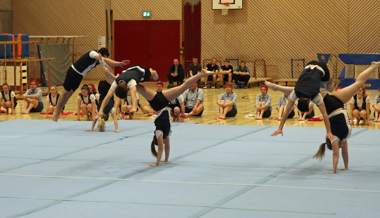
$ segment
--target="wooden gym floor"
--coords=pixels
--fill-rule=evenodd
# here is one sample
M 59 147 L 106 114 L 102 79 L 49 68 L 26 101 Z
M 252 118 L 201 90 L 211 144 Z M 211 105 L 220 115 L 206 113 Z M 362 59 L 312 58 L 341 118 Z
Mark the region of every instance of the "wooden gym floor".
M 256 98 L 260 93 L 258 86 L 247 89 L 236 89 L 232 90 L 238 95 L 237 105 L 238 113 L 236 117 L 232 118 L 228 118 L 224 121 L 216 121 L 213 119 L 219 116 L 218 109 L 216 102 L 220 95 L 225 89 L 208 89 L 204 90 L 205 98 L 204 100 L 205 110 L 202 117 L 192 117 L 185 119 L 185 122 L 196 122 L 200 124 L 229 125 L 252 125 L 269 126 L 267 125 L 277 126 L 280 122 L 276 120 L 268 120 L 268 118 L 259 121 L 252 117 L 246 117 L 250 114 L 255 114 L 255 106 Z M 40 115 L 39 113 L 21 114 L 24 104 L 24 100 L 18 100 L 18 104 L 16 108 L 16 115 L 4 114 L 0 114 L 0 121 L 3 121 L 17 119 L 35 119 L 44 120 L 45 115 Z M 298 114 L 292 119 L 288 119 L 285 125 L 286 126 L 317 127 L 324 127 L 324 122 L 298 121 Z M 77 96 L 80 90 L 78 89 L 70 99 L 66 105 L 65 112 L 72 112 L 76 113 L 77 103 Z M 269 90 L 269 93 L 272 97 L 272 118 L 278 118 L 278 113 L 276 107 L 278 98 L 282 93 Z M 372 126 L 367 126 L 361 125 L 354 128 L 359 128 L 380 129 L 380 123 L 373 123 L 373 116 L 371 114 Z M 155 120 L 151 117 L 147 117 L 139 110 L 136 115 L 137 120 Z M 60 121 L 72 121 L 76 119 L 76 115 L 70 115 L 61 117 Z M 371 106 L 372 108 L 372 103 L 377 93 L 375 90 L 367 90 L 370 92 L 371 102 Z M 155 90 L 156 87 L 154 82 L 144 83 L 147 87 Z M 94 83 L 97 87 L 98 81 L 91 81 L 87 80 L 82 82 L 82 84 L 89 83 Z M 148 105 L 148 103 L 145 99 L 141 97 L 141 102 L 143 106 Z M 316 106 L 315 111 L 316 117 L 321 117 L 319 110 Z M 58 87 L 59 92 L 63 92 L 63 86 Z M 43 91 L 47 91 L 47 87 L 40 87 Z M 44 104 L 46 104 L 46 96 L 44 96 Z M 168 83 L 164 83 L 165 90 Z M 45 107 L 43 112 L 47 112 Z M 51 115 L 49 115 L 49 119 L 51 119 Z M 108 122 L 112 122 L 111 118 Z M 89 129 L 91 125 L 89 121 Z M 84 120 L 86 119 L 82 118 L 80 119 Z

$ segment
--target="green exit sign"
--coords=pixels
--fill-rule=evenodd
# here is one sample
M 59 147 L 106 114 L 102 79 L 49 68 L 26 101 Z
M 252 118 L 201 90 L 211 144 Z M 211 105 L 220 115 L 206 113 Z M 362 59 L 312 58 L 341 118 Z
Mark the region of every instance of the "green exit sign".
M 151 16 L 151 12 L 143 12 L 143 17 L 150 17 Z

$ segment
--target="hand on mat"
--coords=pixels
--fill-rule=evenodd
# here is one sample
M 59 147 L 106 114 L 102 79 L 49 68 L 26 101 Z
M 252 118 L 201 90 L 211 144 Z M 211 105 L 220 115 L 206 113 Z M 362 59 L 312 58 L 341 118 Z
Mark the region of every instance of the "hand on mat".
M 151 163 L 147 164 L 150 166 L 157 166 L 157 164 Z
M 119 130 L 115 130 L 114 132 L 121 132 Z
M 84 130 L 87 131 L 93 131 L 93 129 L 88 129 L 90 130 Z
M 334 173 L 336 172 L 330 171 L 325 171 L 325 173 L 335 174 Z
M 283 135 L 283 131 L 280 129 L 276 130 L 271 136 L 276 136 L 281 133 L 282 137 Z
M 163 159 L 161 160 L 159 161 L 161 162 L 168 162 L 164 159 Z
M 347 170 L 347 168 L 336 168 L 339 170 Z

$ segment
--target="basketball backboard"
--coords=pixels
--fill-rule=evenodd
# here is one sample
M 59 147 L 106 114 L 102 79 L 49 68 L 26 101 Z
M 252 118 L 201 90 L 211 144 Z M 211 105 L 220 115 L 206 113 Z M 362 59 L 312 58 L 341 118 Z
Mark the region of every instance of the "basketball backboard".
M 243 9 L 243 0 L 212 0 L 212 9 L 215 10 L 220 10 L 224 9 L 233 10 L 239 10 Z M 230 5 L 228 7 L 222 4 L 223 3 L 230 3 Z

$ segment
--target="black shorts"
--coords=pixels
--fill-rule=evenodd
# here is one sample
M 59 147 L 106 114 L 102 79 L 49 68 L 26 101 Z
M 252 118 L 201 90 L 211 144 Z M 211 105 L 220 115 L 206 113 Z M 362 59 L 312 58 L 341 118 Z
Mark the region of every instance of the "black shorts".
M 271 111 L 272 110 L 268 109 L 263 113 L 263 118 L 269 118 L 271 115 Z
M 329 119 L 331 127 L 332 134 L 338 138 L 338 142 L 344 142 L 344 140 L 348 138 L 351 134 L 352 127 L 351 126 L 348 115 L 346 110 L 340 110 L 340 111 L 333 113 L 329 115 Z
M 75 91 L 79 86 L 83 78 L 83 76 L 79 74 L 71 67 L 70 67 L 67 72 L 65 80 L 63 86 L 66 91 L 71 91 L 71 90 Z
M 185 107 L 185 113 L 189 113 L 192 111 L 192 107 L 191 109 L 187 107 Z M 202 116 L 204 109 L 198 114 L 196 115 L 192 115 L 195 116 Z
M 229 74 L 223 74 L 223 81 L 228 82 L 229 76 Z
M 181 108 L 181 106 L 177 104 L 169 104 L 169 106 L 172 110 L 174 113 L 174 108 L 177 107 Z
M 169 137 L 171 133 L 170 112 L 166 109 L 159 114 L 158 114 L 154 122 L 156 127 L 156 129 L 155 133 L 156 135 L 156 131 L 159 130 L 163 132 L 163 138 L 165 139 Z
M 289 114 L 287 118 L 293 118 L 295 115 L 295 113 L 293 109 Z
M 209 75 L 211 76 L 208 76 L 208 81 L 213 81 L 213 75 Z
M 32 112 L 41 112 L 43 110 L 44 106 L 42 102 L 38 102 L 38 106 L 35 108 L 33 108 L 29 111 Z
M 235 117 L 237 114 L 237 109 L 235 105 L 234 105 L 231 110 L 232 111 L 229 111 L 226 115 L 226 117 Z

